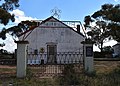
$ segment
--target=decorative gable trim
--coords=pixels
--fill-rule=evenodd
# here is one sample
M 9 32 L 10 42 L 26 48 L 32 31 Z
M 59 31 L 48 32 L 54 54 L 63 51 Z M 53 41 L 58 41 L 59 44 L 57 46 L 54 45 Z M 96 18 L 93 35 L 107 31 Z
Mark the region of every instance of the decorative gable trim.
M 79 33 L 76 31 L 71 27 L 67 25 L 61 21 L 57 19 L 52 16 L 42 21 L 38 26 L 32 27 L 28 30 L 24 32 L 17 37 L 19 37 L 23 35 L 24 35 L 29 32 L 30 34 L 35 28 L 40 27 L 45 27 L 41 25 L 45 24 L 47 21 L 53 22 L 57 22 L 56 21 L 62 24 L 64 27 L 60 27 L 59 25 L 59 28 L 69 28 L 80 35 L 84 37 L 86 37 L 81 33 Z M 52 27 L 50 28 L 54 28 L 56 27 Z M 28 33 L 27 37 L 29 35 Z M 30 31 L 31 31 L 31 32 L 30 33 Z

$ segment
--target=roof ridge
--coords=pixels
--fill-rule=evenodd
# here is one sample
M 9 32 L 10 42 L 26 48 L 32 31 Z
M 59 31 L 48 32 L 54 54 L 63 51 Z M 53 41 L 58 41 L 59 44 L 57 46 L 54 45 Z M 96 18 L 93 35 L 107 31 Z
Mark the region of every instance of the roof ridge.
M 59 22 L 66 26 L 67 27 L 71 29 L 77 33 L 83 36 L 84 36 L 81 32 L 79 33 L 76 31 L 71 27 L 61 21 L 56 18 L 52 16 L 49 17 L 38 24 L 38 26 L 32 27 L 28 30 L 27 30 L 19 35 L 19 37 L 23 35 L 24 34 L 25 34 L 30 31 L 33 30 L 43 24 L 47 21 L 48 21 L 53 18 L 54 19 Z

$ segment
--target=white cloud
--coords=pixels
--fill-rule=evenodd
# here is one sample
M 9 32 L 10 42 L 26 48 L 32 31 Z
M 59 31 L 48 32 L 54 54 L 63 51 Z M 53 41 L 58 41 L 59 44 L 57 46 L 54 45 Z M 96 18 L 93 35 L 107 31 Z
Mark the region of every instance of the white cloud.
M 15 21 L 14 25 L 11 26 L 13 26 L 21 22 L 21 21 L 30 20 L 39 20 L 37 18 L 33 18 L 25 15 L 25 13 L 21 10 L 18 9 L 14 10 L 10 13 L 15 15 Z M 5 40 L 1 40 L 0 38 L 0 43 L 3 43 L 4 41 L 5 45 L 4 47 L 0 47 L 0 49 L 4 49 L 10 52 L 14 52 L 14 49 L 18 48 L 17 47 L 17 45 L 14 41 L 11 35 L 7 34 L 7 39 Z
M 37 18 L 33 18 L 29 16 L 26 16 L 24 12 L 21 10 L 18 9 L 14 10 L 10 13 L 15 15 L 15 23 L 20 23 L 21 21 L 30 20 L 39 20 Z
M 15 16 L 25 16 L 24 12 L 18 9 L 14 10 L 10 13 L 15 14 Z
M 4 49 L 10 52 L 14 52 L 14 49 L 18 48 L 17 47 L 17 45 L 12 38 L 12 36 L 8 34 L 5 35 L 7 36 L 6 40 L 0 40 L 1 42 L 0 43 L 5 43 L 5 46 L 4 47 L 0 47 L 0 49 Z
M 118 2 L 118 0 L 113 0 L 116 2 Z
M 109 41 L 105 43 L 104 42 L 104 46 L 112 46 L 118 43 L 116 42 L 118 41 L 112 40 Z
M 118 41 L 112 40 L 109 41 L 103 44 L 103 47 L 108 46 L 112 46 L 118 43 L 116 42 Z M 93 51 L 100 51 L 100 49 L 98 48 L 99 47 L 94 45 L 93 47 Z

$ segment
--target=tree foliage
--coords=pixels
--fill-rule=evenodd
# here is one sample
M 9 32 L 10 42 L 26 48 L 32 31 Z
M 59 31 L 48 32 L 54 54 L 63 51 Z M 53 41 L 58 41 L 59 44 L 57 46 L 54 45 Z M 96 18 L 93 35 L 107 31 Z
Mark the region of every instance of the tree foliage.
M 105 52 L 113 53 L 114 51 L 113 47 L 109 46 L 104 46 L 103 49 L 104 53 Z
M 19 3 L 18 5 L 19 0 L 0 0 L 1 3 L 2 1 L 2 4 L 0 6 L 0 23 L 4 25 L 7 25 L 10 20 L 13 22 L 15 21 L 14 14 L 12 14 L 8 13 L 14 9 L 14 8 L 19 7 Z M 1 37 L 4 41 L 6 38 L 6 33 L 8 33 L 12 35 L 14 37 L 18 37 L 19 36 L 26 31 L 32 28 L 32 27 L 36 27 L 37 26 L 37 22 L 33 21 L 23 21 L 21 22 L 16 26 L 11 27 L 7 29 L 3 28 L 1 32 L 0 33 L 0 39 Z
M 21 34 L 28 30 L 32 29 L 36 27 L 38 23 L 35 21 L 30 21 L 26 20 L 28 21 L 22 21 L 16 26 L 11 27 L 6 30 L 6 32 L 11 34 L 13 36 L 19 37 Z
M 15 15 L 11 15 L 9 12 L 10 10 L 11 12 L 14 8 L 19 7 L 19 3 L 18 5 L 19 0 L 0 0 L 0 1 L 2 4 L 0 6 L 0 23 L 6 25 L 7 25 L 10 20 L 13 22 L 15 21 L 14 16 Z
M 109 4 L 105 4 L 101 6 L 101 9 L 93 13 L 91 16 L 89 15 L 84 18 L 85 26 L 86 28 L 90 28 L 92 30 L 88 31 L 87 35 L 88 33 L 88 37 L 89 35 L 93 41 L 94 39 L 96 46 L 97 44 L 99 48 L 102 52 L 103 48 L 103 43 L 107 41 L 105 40 L 115 39 L 116 41 L 120 41 L 120 34 L 119 36 L 120 32 L 120 4 L 115 5 Z M 94 26 L 93 24 L 94 22 Z
M 14 8 L 19 7 L 19 3 L 18 5 L 19 0 L 0 0 L 0 4 L 1 2 L 0 7 L 0 24 L 7 25 L 9 22 L 10 21 L 14 22 L 15 21 L 14 14 L 12 14 L 8 13 L 14 9 Z M 4 41 L 6 38 L 6 31 L 4 27 L 0 33 L 0 39 L 1 37 Z M 2 45 L 1 43 L 0 45 Z
M 26 20 L 28 21 L 22 21 L 16 26 L 11 27 L 7 29 L 2 30 L 0 35 L 2 36 L 2 39 L 6 38 L 6 33 L 8 33 L 14 37 L 18 37 L 22 35 L 24 32 L 35 28 L 36 26 L 37 28 L 38 22 L 34 21 L 30 21 Z

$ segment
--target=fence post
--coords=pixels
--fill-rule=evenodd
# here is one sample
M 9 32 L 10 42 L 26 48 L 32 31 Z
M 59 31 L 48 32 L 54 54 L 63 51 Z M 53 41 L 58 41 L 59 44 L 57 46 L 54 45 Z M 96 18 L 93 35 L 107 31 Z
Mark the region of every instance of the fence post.
M 94 58 L 93 57 L 93 44 L 94 42 L 90 40 L 92 39 L 84 39 L 86 40 L 81 42 L 83 45 L 83 59 L 84 61 L 83 65 L 84 63 L 84 68 L 86 72 L 90 73 L 94 71 L 94 67 L 93 62 Z
M 26 77 L 26 55 L 27 53 L 26 52 L 28 41 L 15 41 L 16 44 L 17 42 L 17 78 L 22 78 Z

